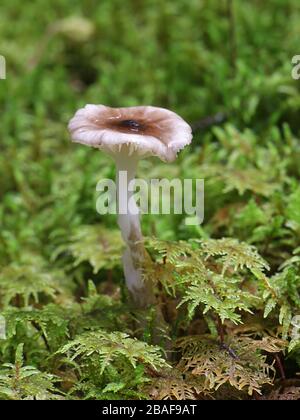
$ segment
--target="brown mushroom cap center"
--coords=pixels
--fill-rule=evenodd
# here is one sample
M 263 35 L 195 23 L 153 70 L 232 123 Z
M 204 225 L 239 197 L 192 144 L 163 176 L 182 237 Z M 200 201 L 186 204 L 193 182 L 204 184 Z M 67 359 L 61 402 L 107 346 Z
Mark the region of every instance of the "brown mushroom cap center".
M 128 115 L 128 119 L 125 115 L 114 114 L 110 108 L 110 112 L 107 112 L 106 115 L 99 115 L 99 117 L 95 117 L 91 120 L 97 129 L 105 129 L 107 128 L 111 130 L 127 134 L 131 134 L 151 136 L 156 138 L 162 142 L 163 144 L 167 144 L 168 142 L 170 126 L 167 122 L 168 122 L 165 117 L 160 115 L 156 115 L 152 120 L 148 119 L 143 115 L 137 115 L 136 117 L 133 115 Z
M 157 127 L 156 122 L 150 122 L 142 118 L 138 119 L 133 118 L 131 119 L 121 119 L 117 118 L 109 120 L 106 124 L 109 128 L 113 130 L 129 134 L 137 134 L 144 135 L 153 136 L 160 139 L 162 135 L 162 131 Z

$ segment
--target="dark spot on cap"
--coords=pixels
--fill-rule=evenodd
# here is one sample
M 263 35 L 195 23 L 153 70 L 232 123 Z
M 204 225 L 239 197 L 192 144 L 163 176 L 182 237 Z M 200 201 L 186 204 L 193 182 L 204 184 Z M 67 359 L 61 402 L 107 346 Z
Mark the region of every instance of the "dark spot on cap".
M 120 126 L 124 128 L 128 128 L 130 130 L 134 131 L 138 131 L 142 129 L 143 127 L 143 125 L 139 122 L 138 121 L 129 119 L 130 120 L 123 120 L 120 122 Z

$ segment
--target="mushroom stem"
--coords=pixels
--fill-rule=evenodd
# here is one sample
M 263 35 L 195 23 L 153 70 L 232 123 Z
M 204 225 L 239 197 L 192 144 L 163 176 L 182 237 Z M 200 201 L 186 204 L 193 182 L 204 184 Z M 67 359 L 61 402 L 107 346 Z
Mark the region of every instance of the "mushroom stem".
M 147 255 L 146 251 L 142 242 L 143 237 L 141 231 L 139 209 L 135 203 L 132 182 L 134 182 L 136 172 L 139 158 L 134 154 L 125 158 L 121 152 L 120 155 L 115 156 L 116 164 L 117 203 L 118 223 L 123 238 L 126 244 L 126 249 L 123 255 L 123 261 L 124 273 L 127 287 L 136 306 L 142 308 L 144 308 L 155 303 L 155 299 L 152 285 L 145 282 L 142 277 L 142 271 L 141 266 Z

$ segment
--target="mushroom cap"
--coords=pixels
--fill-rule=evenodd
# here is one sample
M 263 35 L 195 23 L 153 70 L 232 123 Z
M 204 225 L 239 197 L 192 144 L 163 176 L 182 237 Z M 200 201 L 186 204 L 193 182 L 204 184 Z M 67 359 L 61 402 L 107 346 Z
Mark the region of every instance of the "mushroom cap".
M 156 156 L 165 161 L 171 161 L 175 159 L 178 152 L 180 150 L 190 143 L 192 139 L 192 131 L 190 126 L 177 114 L 167 109 L 149 106 L 141 106 L 122 108 L 114 108 L 102 105 L 96 105 L 88 104 L 83 108 L 78 110 L 70 121 L 68 127 L 71 135 L 72 141 L 104 150 L 111 154 L 115 154 L 123 150 L 123 145 L 129 154 L 136 153 L 141 156 Z

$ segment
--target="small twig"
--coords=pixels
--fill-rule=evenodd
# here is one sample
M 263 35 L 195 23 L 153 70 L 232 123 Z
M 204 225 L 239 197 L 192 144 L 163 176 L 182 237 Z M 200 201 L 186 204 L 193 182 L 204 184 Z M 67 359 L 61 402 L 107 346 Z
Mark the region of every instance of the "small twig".
M 286 378 L 285 371 L 283 365 L 279 356 L 279 354 L 275 354 L 274 356 L 276 363 L 277 366 L 279 370 L 280 374 L 282 380 L 285 380 Z
M 51 350 L 49 344 L 45 335 L 43 331 L 42 332 L 42 328 L 38 325 L 36 321 L 31 321 L 32 324 L 35 329 L 41 334 L 41 338 L 42 338 L 48 351 L 51 352 Z
M 217 314 L 217 328 L 220 340 L 221 347 L 222 346 L 224 345 L 224 330 L 223 325 L 219 316 Z
M 220 345 L 221 349 L 226 350 L 231 357 L 236 360 L 240 359 L 239 358 L 233 349 L 225 343 L 221 343 Z
M 227 120 L 227 115 L 224 113 L 220 112 L 214 115 L 205 117 L 200 120 L 193 123 L 191 125 L 193 132 L 206 130 L 212 126 L 217 125 L 219 125 L 223 123 Z

